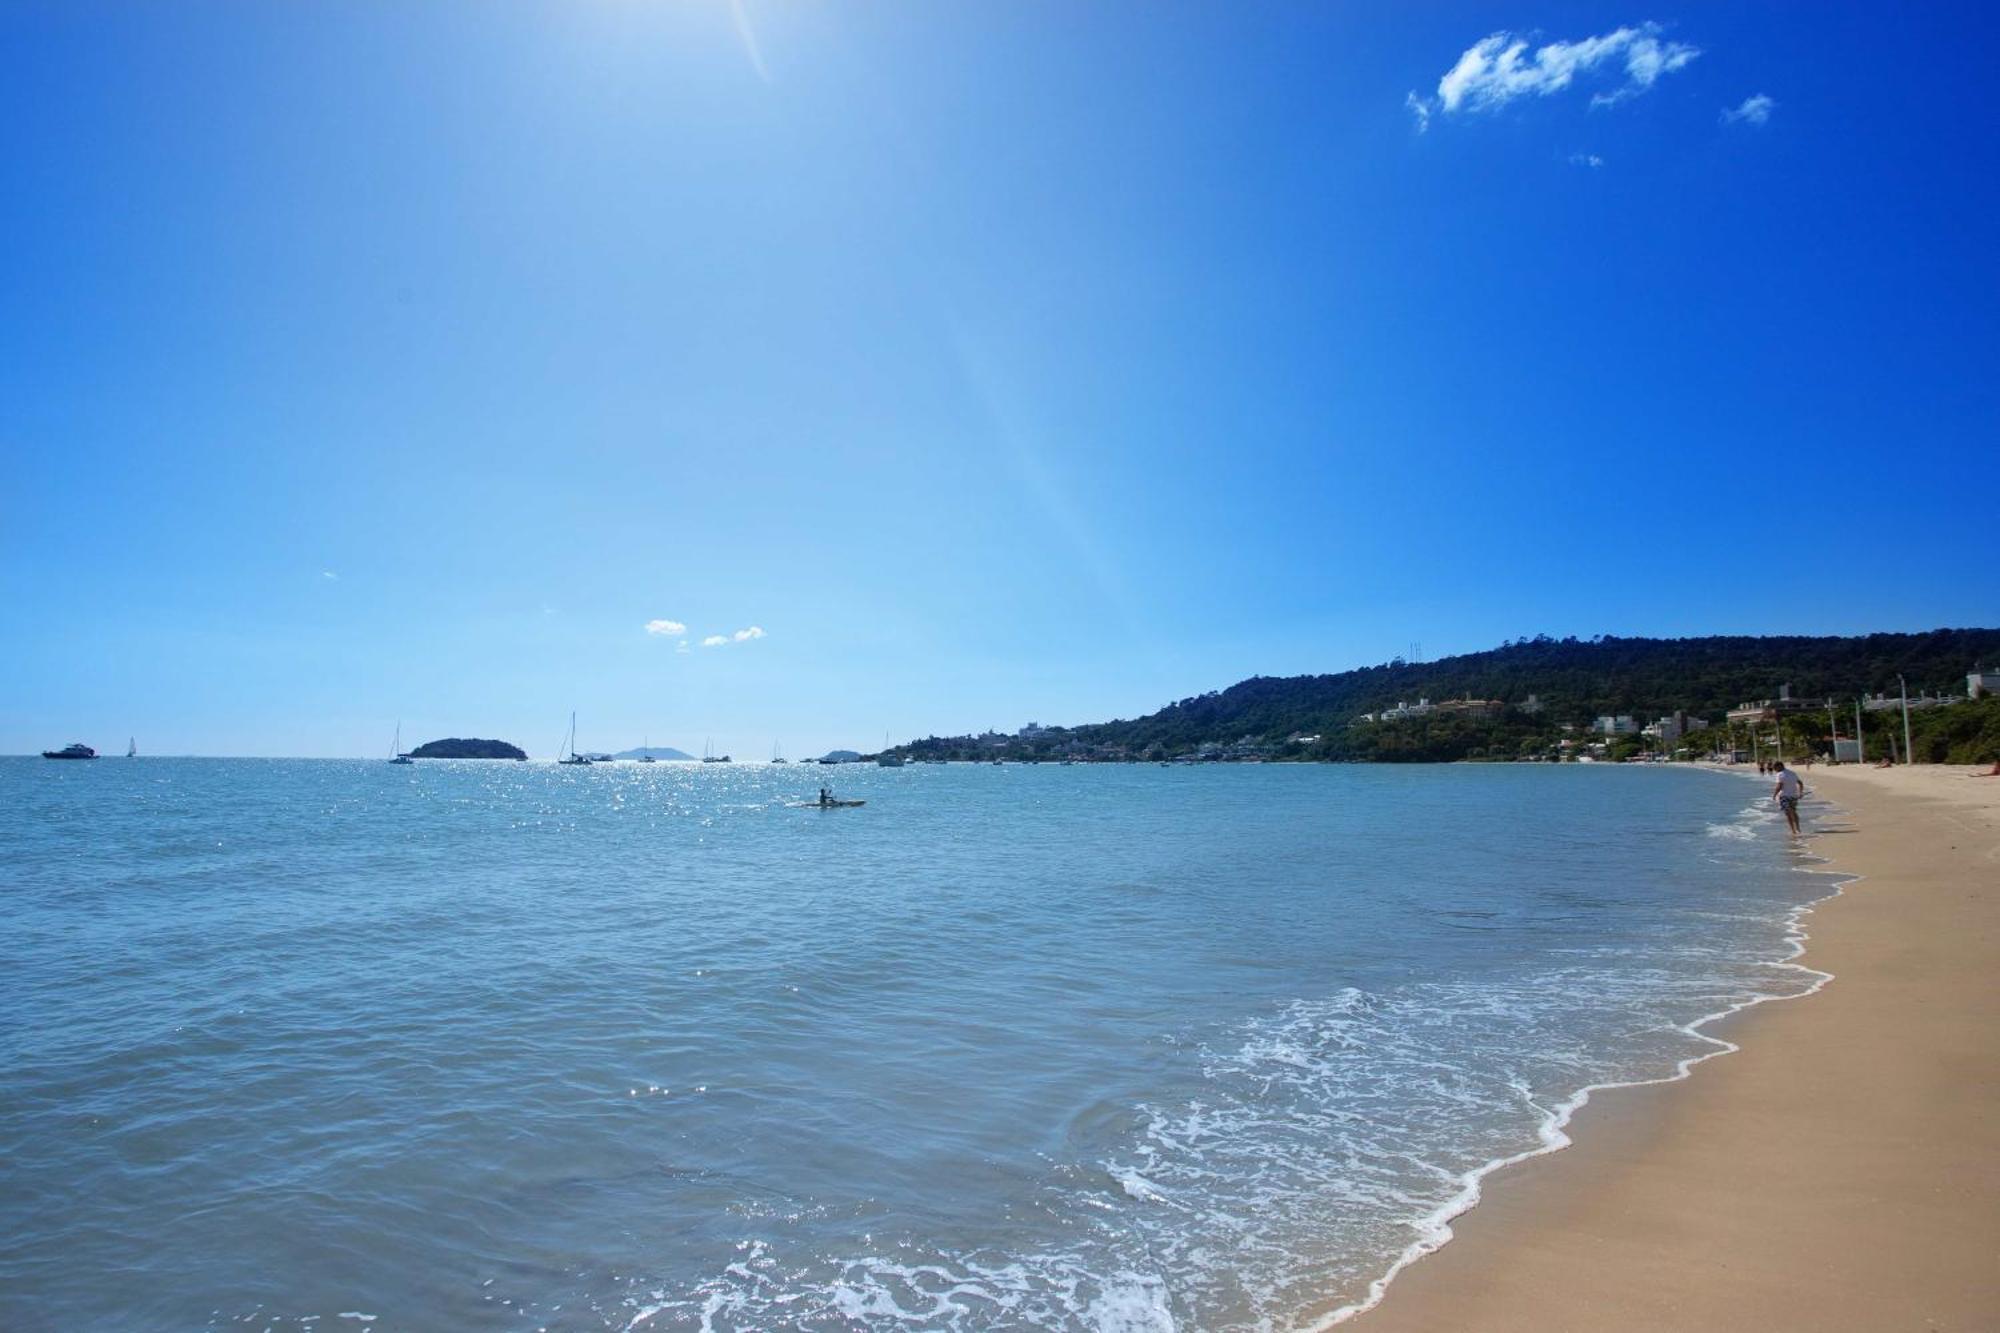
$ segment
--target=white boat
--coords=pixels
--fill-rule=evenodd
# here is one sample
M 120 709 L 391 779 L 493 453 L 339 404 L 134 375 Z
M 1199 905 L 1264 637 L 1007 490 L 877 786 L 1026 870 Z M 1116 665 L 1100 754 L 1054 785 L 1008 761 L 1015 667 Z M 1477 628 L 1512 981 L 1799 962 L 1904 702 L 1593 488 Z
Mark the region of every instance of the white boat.
M 400 720 L 396 725 L 394 740 L 392 742 L 392 755 L 389 763 L 409 766 L 413 761 L 408 755 L 400 751 Z
M 561 765 L 588 766 L 592 761 L 589 757 L 577 753 L 574 748 L 574 742 L 576 731 L 576 715 L 573 710 L 569 735 L 565 745 L 566 755 L 558 760 Z
M 137 757 L 136 742 L 136 738 L 128 738 L 128 749 L 126 757 L 131 758 Z
M 638 761 L 642 763 L 651 763 L 656 762 L 650 750 L 650 738 L 647 736 L 640 755 Z

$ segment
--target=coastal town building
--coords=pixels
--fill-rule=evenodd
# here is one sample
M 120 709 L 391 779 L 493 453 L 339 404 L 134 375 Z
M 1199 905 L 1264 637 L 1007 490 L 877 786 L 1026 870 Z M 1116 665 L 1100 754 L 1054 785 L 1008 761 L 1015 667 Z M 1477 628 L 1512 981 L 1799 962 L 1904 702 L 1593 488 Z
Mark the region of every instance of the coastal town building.
M 1868 712 L 1893 711 L 1901 710 L 1905 704 L 1905 699 L 1901 694 L 1892 696 L 1878 693 L 1862 699 L 1862 707 Z M 1955 696 L 1933 694 L 1914 695 L 1907 697 L 1907 706 L 1912 711 L 1952 705 L 1963 701 Z
M 1496 716 L 1505 710 L 1506 704 L 1499 700 L 1472 699 L 1468 696 L 1461 699 L 1444 701 L 1434 706 L 1437 711 L 1469 717 L 1482 718 Z
M 1660 718 L 1643 729 L 1643 734 L 1657 739 L 1666 744 L 1670 744 L 1695 731 L 1705 729 L 1710 725 L 1705 719 L 1691 716 L 1682 709 Z
M 1822 711 L 1829 701 L 1819 698 L 1794 698 L 1789 684 L 1780 686 L 1778 698 L 1744 703 L 1726 713 L 1727 721 L 1731 723 L 1754 723 L 1774 720 L 1784 714 Z
M 1986 669 L 1982 664 L 1974 667 L 1967 677 L 1967 697 L 1971 699 L 1993 696 L 2000 696 L 2000 671 Z
M 1597 717 L 1593 725 L 1593 730 L 1603 735 L 1625 735 L 1638 734 L 1639 728 L 1635 719 L 1630 715 L 1603 715 Z
M 1531 693 L 1525 700 L 1515 705 L 1517 711 L 1529 715 L 1538 715 L 1544 711 L 1545 706 L 1536 693 Z

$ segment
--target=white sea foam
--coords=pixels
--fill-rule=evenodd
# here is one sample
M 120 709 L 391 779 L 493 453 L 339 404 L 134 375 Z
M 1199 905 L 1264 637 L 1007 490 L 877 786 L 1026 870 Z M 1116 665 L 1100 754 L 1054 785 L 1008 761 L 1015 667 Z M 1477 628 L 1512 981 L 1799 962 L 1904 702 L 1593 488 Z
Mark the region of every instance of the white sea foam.
M 1340 1307 L 1304 1327 L 1314 1333 L 1337 1326 L 1378 1305 L 1397 1276 L 1416 1261 L 1440 1249 L 1454 1237 L 1450 1223 L 1480 1202 L 1483 1180 L 1496 1171 L 1571 1146 L 1568 1125 L 1596 1091 L 1669 1083 L 1688 1078 L 1699 1063 L 1740 1050 L 1740 1045 L 1706 1031 L 1708 1027 L 1765 1002 L 1811 996 L 1834 979 L 1834 974 L 1795 961 L 1805 953 L 1809 936 L 1804 922 L 1818 905 L 1840 896 L 1858 876 L 1842 875 L 1830 892 L 1794 907 L 1785 915 L 1785 956 L 1767 964 L 1775 972 L 1791 974 L 1803 983 L 1798 989 L 1757 992 L 1681 1026 L 1682 1032 L 1705 1045 L 1702 1051 L 1677 1061 L 1672 1072 L 1658 1077 L 1598 1082 L 1585 1086 L 1550 1109 L 1537 1131 L 1538 1146 L 1484 1163 L 1460 1177 L 1458 1189 L 1451 1198 L 1417 1223 L 1418 1235 L 1383 1274 L 1370 1283 L 1365 1298 Z M 1760 807 L 1752 807 L 1744 813 L 1764 815 Z
M 1156 1278 L 1128 1273 L 1117 1274 L 1085 1311 L 1087 1325 L 1101 1333 L 1175 1333 L 1177 1325 L 1168 1300 L 1164 1283 Z
M 1145 1201 L 1163 1201 L 1167 1198 L 1160 1190 L 1135 1171 L 1113 1173 L 1114 1177 L 1127 1195 L 1134 1199 Z
M 1036 1203 L 1067 1241 L 1052 1249 L 1046 1225 L 1021 1231 L 1039 1244 L 956 1253 L 911 1235 L 847 1257 L 782 1252 L 756 1241 L 706 1283 L 633 1301 L 630 1326 L 740 1330 L 780 1325 L 954 1330 L 1033 1327 L 1106 1333 L 1299 1328 L 1301 1312 L 1341 1304 L 1303 1326 L 1326 1330 L 1374 1306 L 1403 1269 L 1451 1240 L 1453 1220 L 1477 1203 L 1486 1175 L 1568 1145 L 1571 1120 L 1599 1089 L 1674 1081 L 1737 1046 L 1707 1029 L 1755 1004 L 1814 993 L 1830 976 L 1801 962 L 1810 903 L 1773 914 L 1756 893 L 1683 910 L 1646 945 L 1589 941 L 1543 947 L 1544 965 L 1297 999 L 1196 1039 L 1200 1079 L 1193 1095 L 1138 1106 L 1130 1130 L 1115 1133 L 1101 1160 L 1059 1176 Z M 1760 802 L 1707 832 L 1734 841 L 1761 833 L 1776 814 Z

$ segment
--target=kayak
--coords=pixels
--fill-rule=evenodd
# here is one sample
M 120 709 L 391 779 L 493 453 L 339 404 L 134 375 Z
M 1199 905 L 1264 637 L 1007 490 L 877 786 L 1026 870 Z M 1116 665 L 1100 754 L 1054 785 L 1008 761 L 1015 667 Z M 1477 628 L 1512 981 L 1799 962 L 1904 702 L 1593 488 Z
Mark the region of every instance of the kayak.
M 866 805 L 866 800 L 835 800 L 827 802 L 816 801 L 799 803 L 795 808 L 819 809 L 852 808 Z

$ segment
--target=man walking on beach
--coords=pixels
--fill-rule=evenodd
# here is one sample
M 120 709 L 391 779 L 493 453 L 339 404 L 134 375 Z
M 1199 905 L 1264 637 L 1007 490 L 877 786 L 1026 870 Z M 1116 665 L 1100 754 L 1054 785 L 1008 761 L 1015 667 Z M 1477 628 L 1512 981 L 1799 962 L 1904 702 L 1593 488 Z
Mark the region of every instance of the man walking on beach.
M 1780 805 L 1792 834 L 1796 837 L 1801 831 L 1797 810 L 1798 802 L 1804 791 L 1804 784 L 1795 771 L 1787 769 L 1782 762 L 1775 762 L 1772 769 L 1779 775 L 1772 794 Z

